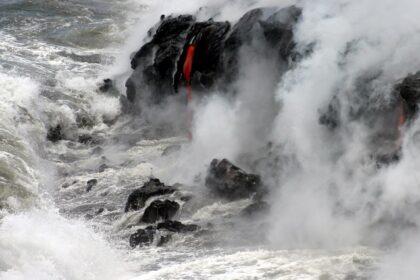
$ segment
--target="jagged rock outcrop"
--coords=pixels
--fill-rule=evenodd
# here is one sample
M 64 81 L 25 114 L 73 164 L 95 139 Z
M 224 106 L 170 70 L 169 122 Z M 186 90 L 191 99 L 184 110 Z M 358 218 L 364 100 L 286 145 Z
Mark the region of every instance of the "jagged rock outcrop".
M 125 208 L 125 212 L 132 211 L 136 211 L 144 207 L 147 200 L 152 197 L 169 194 L 173 193 L 177 190 L 173 187 L 164 185 L 159 179 L 153 178 L 147 182 L 140 188 L 132 192 L 129 196 L 126 203 Z
M 193 16 L 186 15 L 163 17 L 155 32 L 149 42 L 145 43 L 133 57 L 131 64 L 134 71 L 126 83 L 128 100 L 134 103 L 137 99 L 142 98 L 158 102 L 168 95 L 176 93 L 186 83 L 183 74 L 183 68 L 189 46 L 193 45 L 195 49 L 192 67 L 192 86 L 195 91 L 204 92 L 215 87 L 225 89 L 234 82 L 237 77 L 240 65 L 240 51 L 245 46 L 257 48 L 253 51 L 267 54 L 270 60 L 274 59 L 278 61 L 279 73 L 289 66 L 289 62 L 295 57 L 293 53 L 295 45 L 293 38 L 293 28 L 296 24 L 301 14 L 301 9 L 294 6 L 291 6 L 283 9 L 269 8 L 261 8 L 252 10 L 247 13 L 232 27 L 230 22 L 216 22 L 211 19 L 204 22 L 197 22 Z
M 153 242 L 154 238 L 155 231 L 153 227 L 154 226 L 149 226 L 148 228 L 142 229 L 137 230 L 136 233 L 132 234 L 129 239 L 129 243 L 132 248 L 134 248 L 139 245 L 141 246 L 145 245 L 149 245 Z
M 262 189 L 262 185 L 260 177 L 258 175 L 245 173 L 245 171 L 234 165 L 224 158 L 222 161 L 215 159 L 211 162 L 205 182 L 206 187 L 216 196 L 230 200 L 242 199 L 243 198 L 248 198 L 255 194 Z
M 160 220 L 166 221 L 172 219 L 180 208 L 180 206 L 177 202 L 168 200 L 155 200 L 146 208 L 143 215 L 141 219 L 141 222 L 148 223 L 154 223 Z
M 175 17 L 168 17 L 162 20 L 153 37 L 149 42 L 142 46 L 140 50 L 136 53 L 131 61 L 131 66 L 134 71 L 130 78 L 126 81 L 127 93 L 127 97 L 129 101 L 134 102 L 139 95 L 147 95 L 146 90 L 152 95 L 151 100 L 157 101 L 165 95 L 173 92 L 173 77 L 175 70 L 177 60 L 185 43 L 185 39 L 189 28 L 194 22 L 194 18 L 190 15 L 182 15 Z

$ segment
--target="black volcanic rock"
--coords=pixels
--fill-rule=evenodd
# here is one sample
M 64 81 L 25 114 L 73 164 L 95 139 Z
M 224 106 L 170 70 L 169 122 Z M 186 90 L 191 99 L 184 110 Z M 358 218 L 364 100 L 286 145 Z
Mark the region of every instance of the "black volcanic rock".
M 176 93 L 186 82 L 183 76 L 183 69 L 189 45 L 193 44 L 195 48 L 192 67 L 192 87 L 195 92 L 205 92 L 215 87 L 226 89 L 236 80 L 240 67 L 240 52 L 243 47 L 250 47 L 254 53 L 265 53 L 268 59 L 278 61 L 277 65 L 279 73 L 290 67 L 289 61 L 293 60 L 295 47 L 293 29 L 301 15 L 301 9 L 291 6 L 283 9 L 269 8 L 260 8 L 249 11 L 232 27 L 230 22 L 216 22 L 211 19 L 207 21 L 199 22 L 191 15 L 186 15 L 162 17 L 157 28 L 151 29 L 150 33 L 151 39 L 140 48 L 131 61 L 133 73 L 126 82 L 127 92 L 127 99 L 131 102 L 144 98 L 156 103 L 160 102 L 165 96 Z
M 92 188 L 96 185 L 97 185 L 98 181 L 97 179 L 92 179 L 87 181 L 87 186 L 86 190 L 87 192 L 91 191 Z
M 251 197 L 254 194 L 261 188 L 261 180 L 258 175 L 248 174 L 243 170 L 231 163 L 226 159 L 220 160 L 215 159 L 211 162 L 205 182 L 206 187 L 209 188 L 212 193 L 218 196 L 229 200 L 233 200 Z
M 417 74 L 410 75 L 405 78 L 401 83 L 396 86 L 396 90 L 399 95 L 402 99 L 404 104 L 404 112 L 407 118 L 410 120 L 414 118 L 418 111 L 418 104 L 420 100 L 420 72 L 415 73 Z
M 163 201 L 159 200 L 156 200 L 151 203 L 145 210 L 143 215 L 141 219 L 141 222 L 150 223 L 154 223 L 160 220 L 164 220 L 164 221 L 172 219 L 179 209 L 180 205 L 176 202 L 168 200 Z
M 183 67 L 186 59 L 188 46 L 193 43 L 195 49 L 191 75 L 193 76 L 192 85 L 195 90 L 208 89 L 213 86 L 217 79 L 223 75 L 223 71 L 222 58 L 223 54 L 225 37 L 230 29 L 230 22 L 215 22 L 210 20 L 205 22 L 198 22 L 192 25 L 186 38 L 183 50 L 177 63 L 177 70 L 174 77 L 174 88 L 177 92 L 179 85 L 183 80 L 185 84 L 185 79 L 183 76 Z
M 192 224 L 184 224 L 178 221 L 171 221 L 170 220 L 160 223 L 157 224 L 157 229 L 161 230 L 162 229 L 168 230 L 168 231 L 180 233 L 191 232 L 195 231 L 199 229 L 199 226 Z
M 137 230 L 137 232 L 131 235 L 129 239 L 129 243 L 132 248 L 134 248 L 139 245 L 141 246 L 145 245 L 149 245 L 153 242 L 155 230 L 154 231 L 153 227 L 149 227 L 145 229 L 141 229 Z
M 60 124 L 59 124 L 54 127 L 49 128 L 47 135 L 47 139 L 50 141 L 54 143 L 60 141 L 58 140 L 62 140 L 64 136 L 62 132 L 62 128 Z
M 142 46 L 138 52 L 134 56 L 131 62 L 132 69 L 134 69 L 133 73 L 126 83 L 127 91 L 127 98 L 132 103 L 142 95 L 146 95 L 145 91 L 149 91 L 151 100 L 158 102 L 164 96 L 173 92 L 173 77 L 176 67 L 176 63 L 184 45 L 188 30 L 194 22 L 194 18 L 190 15 L 181 15 L 176 17 L 167 17 L 162 20 L 153 37 L 149 42 Z
M 159 179 L 152 178 L 141 187 L 141 188 L 134 191 L 129 195 L 125 208 L 125 212 L 132 211 L 136 211 L 144 207 L 146 201 L 151 197 L 174 193 L 176 189 L 170 186 L 166 186 L 165 184 L 161 183 Z

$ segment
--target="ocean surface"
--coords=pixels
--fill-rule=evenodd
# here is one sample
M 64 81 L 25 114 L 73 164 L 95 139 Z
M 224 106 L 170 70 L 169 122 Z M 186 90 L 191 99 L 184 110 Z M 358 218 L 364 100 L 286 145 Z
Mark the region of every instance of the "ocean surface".
M 116 279 L 272 279 L 293 280 L 420 279 L 417 263 L 420 258 L 419 232 L 416 227 L 407 231 L 391 223 L 371 232 L 371 222 L 387 215 L 415 223 L 420 220 L 414 206 L 420 202 L 417 157 L 419 153 L 413 131 L 407 133 L 404 148 L 408 155 L 398 164 L 378 170 L 359 156 L 363 153 L 363 129 L 352 122 L 341 137 L 330 137 L 314 121 L 314 117 L 338 86 L 346 87 L 355 74 L 366 70 L 381 69 L 383 87 L 420 68 L 418 4 L 414 0 L 392 1 L 280 1 L 82 0 L 0 0 L 0 279 L 61 279 L 65 280 Z M 149 29 L 157 23 L 161 14 L 191 13 L 202 19 L 236 20 L 249 9 L 261 6 L 286 6 L 293 3 L 303 6 L 307 11 L 297 29 L 297 41 L 306 43 L 314 40 L 318 42 L 314 55 L 289 72 L 275 89 L 265 89 L 282 110 L 271 122 L 264 125 L 271 140 L 284 144 L 284 153 L 300 167 L 279 179 L 280 184 L 270 196 L 271 212 L 260 221 L 237 221 L 233 218 L 251 201 L 247 199 L 231 202 L 207 200 L 200 180 L 212 158 L 223 157 L 232 159 L 259 140 L 253 136 L 263 124 L 252 124 L 250 112 L 265 111 L 264 104 L 241 102 L 233 104 L 217 96 L 199 105 L 192 144 L 183 134 L 157 134 L 139 114 L 126 114 L 118 96 L 99 93 L 98 88 L 103 79 L 111 77 L 121 94 L 125 94 L 124 80 L 130 75 L 130 55 L 142 45 Z M 137 228 L 135 222 L 142 213 L 124 213 L 124 206 L 130 192 L 139 187 L 151 177 L 157 177 L 167 184 L 183 183 L 182 193 L 195 197 L 196 205 L 184 204 L 178 220 L 211 229 L 210 233 L 177 235 L 166 245 L 131 248 L 127 239 Z M 48 129 L 60 124 L 66 139 L 55 143 L 46 140 Z M 339 59 L 349 42 L 361 42 L 357 50 L 346 62 Z M 355 211 L 348 215 L 336 214 L 332 197 Z M 161 152 L 173 145 L 181 145 L 181 154 L 163 157 Z M 79 143 L 78 138 L 88 134 L 94 139 L 88 144 Z M 97 178 L 98 183 L 87 193 L 86 181 Z M 244 88 L 253 88 L 254 80 L 244 79 Z M 373 197 L 379 188 L 384 194 L 381 198 Z M 376 205 L 375 211 L 366 210 L 370 204 Z M 336 161 L 337 149 L 344 157 Z M 220 130 L 220 123 L 228 124 Z

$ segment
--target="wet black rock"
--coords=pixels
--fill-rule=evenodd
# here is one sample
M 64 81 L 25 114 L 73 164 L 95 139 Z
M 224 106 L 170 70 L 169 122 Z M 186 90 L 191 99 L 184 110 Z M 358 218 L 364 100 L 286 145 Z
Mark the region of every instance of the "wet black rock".
M 405 78 L 401 83 L 396 86 L 397 91 L 403 100 L 405 107 L 404 113 L 408 119 L 413 119 L 416 114 L 417 114 L 418 110 L 418 104 L 420 100 L 420 72 L 415 73 L 417 74 L 410 75 Z
M 54 143 L 60 141 L 58 140 L 62 140 L 64 137 L 63 132 L 62 134 L 62 129 L 61 125 L 58 124 L 57 126 L 49 128 L 47 135 L 47 139 L 52 142 Z
M 96 185 L 97 185 L 98 181 L 97 179 L 90 179 L 92 180 L 87 181 L 87 186 L 86 190 L 87 192 L 91 191 L 92 188 Z
M 176 189 L 170 186 L 166 186 L 165 184 L 161 183 L 159 179 L 152 178 L 147 182 L 140 188 L 135 190 L 129 196 L 125 208 L 125 212 L 132 211 L 136 211 L 144 207 L 146 201 L 151 197 L 169 194 L 175 193 Z
M 141 222 L 148 223 L 154 223 L 160 220 L 166 221 L 172 219 L 180 208 L 180 206 L 177 202 L 168 200 L 160 201 L 162 200 L 155 200 L 146 208 L 143 215 L 141 219 Z
M 104 79 L 102 84 L 99 87 L 99 92 L 107 95 L 116 97 L 120 96 L 120 94 L 118 90 L 115 86 L 113 80 L 109 79 Z
M 166 236 L 161 236 L 159 241 L 157 245 L 158 247 L 162 246 L 166 244 L 172 239 L 172 235 L 164 235 Z
M 194 22 L 194 18 L 190 15 L 181 15 L 176 17 L 169 16 L 162 20 L 153 37 L 149 42 L 142 46 L 140 50 L 136 53 L 131 61 L 131 65 L 134 71 L 130 78 L 126 82 L 128 100 L 132 102 L 139 98 L 139 95 L 145 95 L 146 90 L 150 91 L 152 101 L 159 101 L 162 97 L 173 91 L 173 82 L 172 82 L 177 60 L 184 45 L 187 32 L 190 27 Z
M 113 87 L 113 83 L 111 79 L 105 79 L 104 78 L 103 83 L 99 88 L 100 92 L 104 92 L 103 93 L 107 92 Z
M 198 225 L 190 224 L 184 224 L 178 221 L 171 221 L 170 220 L 160 223 L 157 224 L 157 229 L 160 230 L 164 229 L 172 232 L 181 233 L 191 232 L 195 231 L 199 229 L 199 227 Z
M 229 200 L 233 200 L 252 197 L 251 196 L 261 189 L 261 180 L 259 176 L 254 174 L 248 174 L 243 170 L 231 163 L 226 159 L 220 160 L 215 159 L 211 162 L 205 182 L 206 187 L 209 188 L 212 193 L 218 196 Z
M 180 83 L 186 79 L 183 76 L 183 70 L 185 59 L 186 61 L 188 47 L 192 44 L 194 45 L 194 62 L 192 65 L 192 69 L 191 74 L 193 78 L 192 83 L 194 90 L 201 90 L 208 89 L 214 85 L 217 79 L 221 77 L 223 73 L 223 69 L 222 58 L 223 54 L 225 37 L 230 29 L 230 22 L 215 22 L 210 20 L 205 22 L 197 22 L 192 25 L 189 31 L 181 54 L 177 63 L 177 70 L 174 76 L 174 90 L 177 91 Z
M 163 17 L 157 27 L 150 30 L 151 40 L 142 46 L 134 56 L 131 62 L 133 73 L 126 82 L 128 100 L 134 102 L 140 98 L 146 98 L 159 103 L 165 96 L 177 93 L 179 88 L 186 84 L 186 80 L 183 76 L 183 69 L 186 59 L 189 46 L 194 45 L 194 54 L 192 66 L 191 81 L 194 92 L 205 92 L 216 87 L 225 89 L 235 81 L 239 72 L 241 49 L 245 47 L 251 48 L 254 53 L 265 53 L 267 59 L 276 61 L 279 73 L 288 68 L 295 55 L 295 47 L 293 30 L 301 14 L 301 9 L 293 6 L 282 9 L 268 8 L 261 8 L 252 10 L 247 13 L 232 27 L 230 22 L 216 22 L 211 19 L 207 21 L 199 22 L 191 15 L 186 15 Z
M 147 227 L 149 228 L 141 229 L 137 230 L 137 232 L 131 235 L 129 239 L 129 243 L 132 248 L 134 248 L 139 245 L 141 246 L 145 245 L 149 245 L 153 242 L 155 230 L 154 231 L 153 227 Z

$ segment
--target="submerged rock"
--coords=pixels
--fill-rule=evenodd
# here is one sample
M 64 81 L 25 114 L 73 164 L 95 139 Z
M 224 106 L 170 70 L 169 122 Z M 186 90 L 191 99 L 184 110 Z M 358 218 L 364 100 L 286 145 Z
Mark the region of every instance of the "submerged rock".
M 143 215 L 141 219 L 141 222 L 148 223 L 154 223 L 160 220 L 166 221 L 172 219 L 180 208 L 180 206 L 177 202 L 168 200 L 162 201 L 160 200 L 156 200 L 151 203 L 145 210 Z
M 262 184 L 259 176 L 254 174 L 248 174 L 243 170 L 231 163 L 226 159 L 220 160 L 215 159 L 211 162 L 205 182 L 206 187 L 209 188 L 212 193 L 218 196 L 229 200 L 233 200 L 245 198 L 249 198 L 258 191 Z
M 97 185 L 98 181 L 97 179 L 90 179 L 92 180 L 87 181 L 87 186 L 86 190 L 87 192 L 91 191 L 92 188 L 96 185 Z
M 170 220 L 160 223 L 157 224 L 157 229 L 161 230 L 162 229 L 168 230 L 168 231 L 180 233 L 191 232 L 195 231 L 199 229 L 199 226 L 192 224 L 184 224 L 178 221 L 171 221 Z
M 134 191 L 129 195 L 125 208 L 125 212 L 132 211 L 137 211 L 145 206 L 145 202 L 151 197 L 169 194 L 175 193 L 176 189 L 170 186 L 166 186 L 165 184 L 161 183 L 159 179 L 152 178 L 141 187 L 141 188 Z
M 139 245 L 141 246 L 145 245 L 149 245 L 153 242 L 155 230 L 154 231 L 153 227 L 147 227 L 149 228 L 141 229 L 137 230 L 137 232 L 131 235 L 129 239 L 129 243 L 132 248 L 134 248 Z
M 52 142 L 54 143 L 60 141 L 58 140 L 63 140 L 64 136 L 62 132 L 62 128 L 60 124 L 57 125 L 57 126 L 49 128 L 47 135 L 47 139 Z

